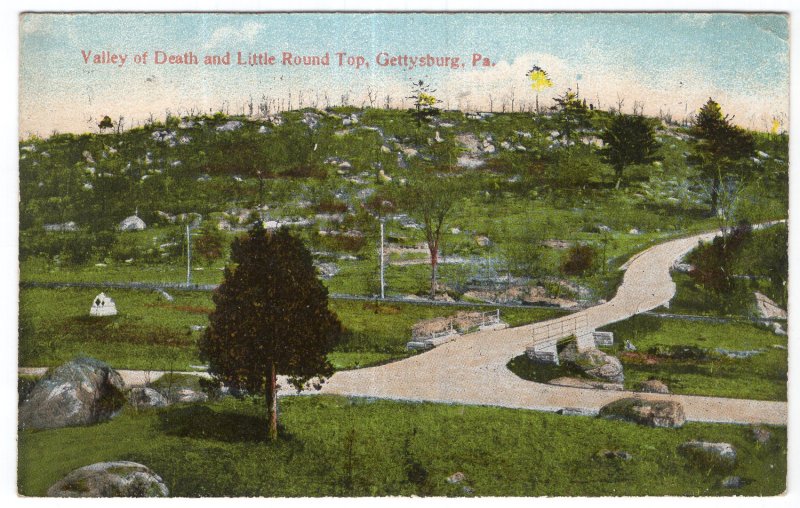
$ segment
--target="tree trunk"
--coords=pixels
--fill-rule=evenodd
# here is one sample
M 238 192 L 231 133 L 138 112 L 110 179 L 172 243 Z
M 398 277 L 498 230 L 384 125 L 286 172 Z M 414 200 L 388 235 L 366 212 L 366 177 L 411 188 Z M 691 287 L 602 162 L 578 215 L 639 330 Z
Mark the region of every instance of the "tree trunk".
M 436 292 L 437 288 L 437 277 L 438 255 L 438 246 L 430 247 L 431 263 L 431 300 L 435 299 Z
M 269 441 L 276 441 L 278 436 L 277 425 L 277 401 L 276 378 L 276 371 L 274 362 L 271 362 L 270 367 L 269 377 L 267 381 L 266 396 L 268 423 L 268 437 Z
M 718 204 L 719 188 L 721 184 L 721 179 L 717 176 L 715 176 L 712 181 L 711 196 L 711 201 L 712 215 L 716 217 L 718 210 Z

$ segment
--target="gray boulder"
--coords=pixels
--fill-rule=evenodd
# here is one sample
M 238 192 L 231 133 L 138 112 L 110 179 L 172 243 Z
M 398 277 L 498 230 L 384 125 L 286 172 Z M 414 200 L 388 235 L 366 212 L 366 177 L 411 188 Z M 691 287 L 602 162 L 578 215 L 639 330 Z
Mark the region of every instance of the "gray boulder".
M 188 388 L 180 388 L 175 390 L 170 398 L 171 402 L 180 403 L 187 403 L 204 402 L 208 401 L 208 396 L 204 393 L 195 391 Z
M 576 343 L 571 343 L 564 348 L 559 354 L 559 359 L 561 363 L 569 363 L 578 367 L 587 375 L 605 382 L 616 383 L 624 383 L 624 378 L 623 367 L 619 359 L 600 350 L 595 348 L 584 351 L 578 351 Z
M 745 482 L 744 482 L 741 477 L 737 476 L 726 476 L 721 482 L 721 485 L 723 488 L 734 489 L 743 487 Z
M 106 364 L 98 360 L 89 358 L 77 358 L 51 371 L 37 383 L 20 408 L 19 417 L 19 424 L 22 429 L 42 429 L 91 424 L 107 420 L 114 416 L 124 404 L 124 382 L 118 373 Z
M 47 490 L 47 496 L 52 497 L 168 497 L 169 491 L 162 479 L 147 467 L 141 464 L 125 461 L 97 463 L 74 470 Z
M 772 436 L 771 432 L 765 428 L 761 427 L 755 427 L 752 429 L 753 439 L 760 445 L 766 445 L 770 440 Z
M 673 428 L 680 427 L 685 423 L 685 415 L 682 405 L 678 402 L 666 400 L 662 401 L 649 400 L 638 398 L 624 398 L 612 402 L 600 408 L 599 416 L 610 419 L 618 419 L 648 426 Z
M 128 396 L 129 403 L 136 408 L 163 407 L 169 405 L 169 400 L 160 393 L 152 388 L 142 387 L 136 387 L 131 390 Z
M 722 442 L 688 441 L 678 446 L 679 451 L 686 456 L 697 466 L 704 468 L 708 467 L 729 468 L 735 464 L 737 457 L 737 453 L 735 449 L 731 444 Z
M 639 391 L 648 393 L 652 393 L 669 394 L 670 390 L 666 384 L 659 380 L 653 379 L 641 382 L 637 387 Z

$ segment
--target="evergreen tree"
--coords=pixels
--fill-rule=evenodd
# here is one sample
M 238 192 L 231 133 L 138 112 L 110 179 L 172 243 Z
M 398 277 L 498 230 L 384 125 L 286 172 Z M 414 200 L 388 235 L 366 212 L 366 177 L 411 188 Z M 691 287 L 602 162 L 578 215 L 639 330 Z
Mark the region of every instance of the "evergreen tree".
M 209 362 L 209 372 L 226 385 L 253 393 L 262 393 L 266 396 L 268 420 L 268 435 L 271 440 L 277 439 L 277 405 L 276 378 L 277 374 L 288 375 L 292 384 L 297 388 L 314 376 L 326 377 L 332 374 L 332 368 L 325 356 L 340 341 L 341 325 L 336 316 L 328 307 L 327 290 L 319 280 L 309 252 L 302 243 L 285 229 L 269 232 L 259 222 L 251 228 L 247 236 L 233 240 L 231 256 L 232 264 L 225 269 L 223 282 L 212 297 L 216 307 L 210 318 L 210 324 L 199 344 L 201 358 Z
M 720 105 L 710 98 L 705 105 L 701 108 L 695 120 L 692 132 L 697 139 L 695 147 L 696 160 L 699 164 L 704 176 L 711 184 L 712 214 L 717 215 L 719 196 L 724 178 L 729 174 L 731 168 L 743 159 L 751 155 L 755 149 L 755 144 L 753 136 L 744 130 L 731 124 L 731 118 L 727 115 L 723 115 Z
M 554 98 L 556 104 L 551 108 L 556 114 L 556 118 L 558 122 L 561 136 L 567 144 L 574 143 L 577 136 L 581 130 L 589 127 L 592 113 L 583 101 L 579 99 L 576 93 L 568 89 L 562 96 Z
M 658 148 L 653 128 L 646 118 L 636 115 L 619 115 L 614 118 L 611 125 L 604 133 L 602 137 L 605 145 L 603 152 L 607 160 L 615 169 L 618 188 L 622 178 L 625 167 L 634 164 L 646 164 L 655 160 L 655 153 Z

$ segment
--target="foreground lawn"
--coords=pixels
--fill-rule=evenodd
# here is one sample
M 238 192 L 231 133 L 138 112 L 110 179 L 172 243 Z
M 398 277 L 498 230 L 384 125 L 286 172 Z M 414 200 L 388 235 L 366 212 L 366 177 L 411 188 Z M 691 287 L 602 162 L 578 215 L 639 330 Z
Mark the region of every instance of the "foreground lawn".
M 171 291 L 174 301 L 169 302 L 156 292 L 118 289 L 107 292 L 115 300 L 119 313 L 116 317 L 97 319 L 88 316 L 89 308 L 99 289 L 73 288 L 49 289 L 31 288 L 20 290 L 20 309 L 21 325 L 19 362 L 21 366 L 56 366 L 82 354 L 100 359 L 119 369 L 166 370 L 189 370 L 191 365 L 198 365 L 196 342 L 203 332 L 197 329 L 208 324 L 208 315 L 213 309 L 210 292 Z M 420 320 L 451 315 L 461 310 L 493 310 L 493 307 L 460 307 L 333 300 L 330 305 L 340 318 L 346 330 L 342 343 L 331 353 L 330 360 L 337 369 L 361 367 L 403 358 L 410 354 L 405 347 L 411 336 L 411 326 Z M 545 309 L 510 308 L 501 310 L 501 318 L 513 326 L 563 315 L 562 311 Z
M 89 427 L 19 433 L 19 492 L 29 496 L 43 496 L 49 486 L 75 468 L 105 460 L 132 460 L 149 466 L 166 481 L 172 496 L 380 496 L 384 495 L 487 496 L 715 495 L 778 495 L 786 489 L 786 428 L 771 427 L 772 438 L 765 446 L 756 443 L 748 426 L 690 423 L 680 429 L 654 429 L 626 423 L 500 408 L 364 400 L 330 396 L 305 396 L 281 398 L 282 437 L 275 445 L 263 441 L 265 423 L 263 402 L 229 399 L 214 403 L 136 412 L 129 408 L 111 422 Z M 679 444 L 692 439 L 729 442 L 738 450 L 737 464 L 727 471 L 694 464 L 676 450 Z M 746 486 L 732 491 L 719 485 L 727 475 L 741 476 Z M 610 459 L 596 455 L 602 450 L 622 450 L 631 454 L 630 460 Z M 445 478 L 460 470 L 467 478 L 461 485 L 450 485 Z
M 682 394 L 783 401 L 787 400 L 787 382 L 788 362 L 787 337 L 777 335 L 767 329 L 748 322 L 715 323 L 661 318 L 640 315 L 602 328 L 615 333 L 615 346 L 600 348 L 618 357 L 624 365 L 625 388 L 635 390 L 640 382 L 650 379 L 657 379 L 665 382 L 673 393 Z M 580 376 L 581 372 L 562 366 L 539 365 L 529 361 L 524 354 L 510 361 L 509 368 L 524 379 L 545 383 L 560 376 Z M 733 358 L 727 355 L 746 351 L 758 353 L 746 358 Z M 624 340 L 630 340 L 637 348 L 636 352 L 624 352 Z

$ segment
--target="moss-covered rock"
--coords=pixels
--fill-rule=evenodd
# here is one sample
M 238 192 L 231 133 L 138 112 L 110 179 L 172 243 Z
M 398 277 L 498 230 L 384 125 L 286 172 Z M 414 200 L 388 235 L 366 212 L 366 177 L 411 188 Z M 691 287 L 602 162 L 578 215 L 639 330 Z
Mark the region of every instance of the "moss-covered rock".
M 679 402 L 667 400 L 649 400 L 638 398 L 623 398 L 610 403 L 600 409 L 599 416 L 610 419 L 618 419 L 649 426 L 674 428 L 682 426 L 685 422 L 685 416 L 683 408 Z

